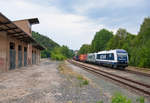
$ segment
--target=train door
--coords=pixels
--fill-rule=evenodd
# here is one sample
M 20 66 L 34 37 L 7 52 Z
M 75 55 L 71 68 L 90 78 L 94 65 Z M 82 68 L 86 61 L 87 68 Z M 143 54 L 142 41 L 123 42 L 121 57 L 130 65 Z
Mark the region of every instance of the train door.
M 18 48 L 18 67 L 21 67 L 22 65 L 22 46 L 19 45 Z
M 27 49 L 28 48 L 24 47 L 24 66 L 28 65 L 27 64 Z
M 16 57 L 15 44 L 11 42 L 10 43 L 10 56 L 9 54 L 10 58 L 10 69 L 15 69 L 16 65 Z

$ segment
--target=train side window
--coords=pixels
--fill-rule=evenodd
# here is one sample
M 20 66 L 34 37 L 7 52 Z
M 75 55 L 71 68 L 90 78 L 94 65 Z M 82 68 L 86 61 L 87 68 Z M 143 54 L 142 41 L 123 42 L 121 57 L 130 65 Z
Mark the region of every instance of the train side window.
M 114 60 L 114 55 L 115 54 L 111 53 L 109 55 L 109 60 Z
M 102 59 L 105 60 L 106 60 L 106 54 L 103 54 Z
M 100 59 L 100 54 L 97 54 L 97 59 Z
M 103 54 L 101 54 L 100 57 L 101 60 L 103 60 Z
M 106 54 L 106 60 L 110 60 L 109 55 L 110 57 L 110 54 Z

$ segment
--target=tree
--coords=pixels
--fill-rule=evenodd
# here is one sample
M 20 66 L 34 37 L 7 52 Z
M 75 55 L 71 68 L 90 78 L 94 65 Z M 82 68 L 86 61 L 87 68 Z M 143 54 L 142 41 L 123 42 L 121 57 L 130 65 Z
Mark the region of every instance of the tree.
M 51 56 L 51 52 L 55 47 L 59 47 L 59 44 L 58 44 L 52 40 L 50 38 L 38 33 L 39 32 L 36 32 L 32 31 L 32 37 L 40 44 L 46 48 L 46 49 L 41 52 L 41 57 L 43 58 L 47 58 Z
M 73 57 L 74 55 L 73 51 L 68 48 L 68 47 L 63 45 L 62 47 L 58 47 L 54 48 L 51 52 L 51 59 L 58 60 L 62 60 Z
M 113 37 L 113 33 L 105 29 L 103 29 L 98 32 L 96 32 L 96 34 L 93 40 L 92 41 L 91 47 L 92 51 L 92 52 L 96 52 L 100 51 L 105 50 L 107 42 Z
M 91 50 L 91 46 L 87 44 L 83 44 L 78 52 L 78 56 L 80 54 L 86 54 L 90 52 Z
M 67 46 L 63 45 L 61 48 L 61 52 L 65 57 L 69 58 L 73 57 L 74 54 L 72 50 L 70 50 Z
M 127 35 L 127 33 L 126 29 L 120 28 L 119 28 L 116 34 L 116 36 L 117 36 L 121 39 L 125 39 Z

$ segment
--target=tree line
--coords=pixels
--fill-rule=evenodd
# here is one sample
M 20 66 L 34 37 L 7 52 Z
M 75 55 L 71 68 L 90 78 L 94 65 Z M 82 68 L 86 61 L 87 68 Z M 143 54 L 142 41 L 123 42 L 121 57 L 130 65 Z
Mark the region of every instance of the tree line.
M 41 51 L 41 57 L 44 58 L 49 58 L 57 60 L 62 60 L 73 57 L 74 53 L 73 54 L 73 50 L 71 50 L 66 46 L 62 45 L 64 46 L 60 46 L 59 44 L 52 40 L 48 37 L 38 33 L 38 32 L 33 31 L 32 33 L 32 37 L 40 44 L 47 49 L 44 49 L 46 50 Z
M 129 33 L 126 29 L 122 28 L 119 28 L 115 34 L 112 32 L 106 29 L 102 29 L 95 34 L 94 38 L 91 43 L 92 44 L 83 44 L 80 49 L 78 53 L 79 54 L 84 54 L 96 52 L 105 50 L 118 49 L 124 49 L 128 52 L 129 58 L 129 65 L 141 67 L 150 68 L 150 18 L 148 17 L 146 18 L 145 18 L 141 26 L 140 25 L 140 30 L 137 35 Z

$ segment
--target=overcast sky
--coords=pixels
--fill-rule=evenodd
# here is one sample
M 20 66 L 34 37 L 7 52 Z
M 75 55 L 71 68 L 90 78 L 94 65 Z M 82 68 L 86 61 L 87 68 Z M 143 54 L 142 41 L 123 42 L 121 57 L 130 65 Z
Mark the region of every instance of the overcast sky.
M 96 31 L 98 31 L 103 28 L 105 28 L 111 31 L 115 32 L 119 28 L 124 28 L 129 32 L 136 34 L 139 31 L 140 25 L 144 19 L 146 17 L 150 16 L 150 0 L 0 0 L 0 4 L 1 12 L 5 15 L 11 20 L 16 20 L 37 17 L 41 23 L 33 26 L 33 30 L 45 35 L 49 37 L 61 45 L 66 45 L 70 48 L 76 50 L 74 49 L 79 49 L 82 44 L 87 44 L 91 43 Z

